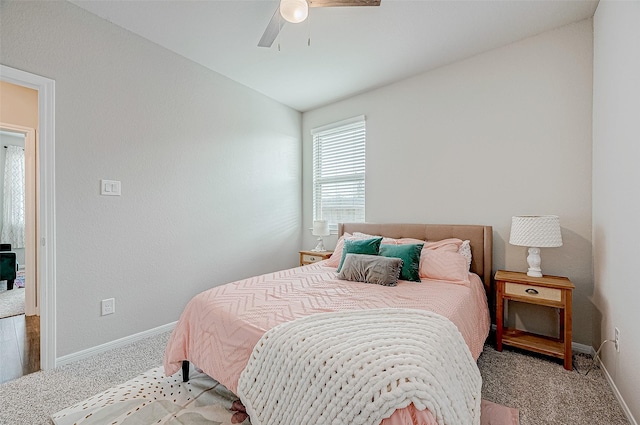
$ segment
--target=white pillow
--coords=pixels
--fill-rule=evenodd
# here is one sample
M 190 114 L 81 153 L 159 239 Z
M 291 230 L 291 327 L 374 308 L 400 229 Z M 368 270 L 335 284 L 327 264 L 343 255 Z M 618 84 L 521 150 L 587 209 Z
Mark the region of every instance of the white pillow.
M 470 269 L 471 264 L 472 260 L 472 254 L 470 246 L 470 241 L 468 240 L 464 240 L 458 251 L 458 253 L 465 257 L 465 258 L 467 262 L 467 269 Z

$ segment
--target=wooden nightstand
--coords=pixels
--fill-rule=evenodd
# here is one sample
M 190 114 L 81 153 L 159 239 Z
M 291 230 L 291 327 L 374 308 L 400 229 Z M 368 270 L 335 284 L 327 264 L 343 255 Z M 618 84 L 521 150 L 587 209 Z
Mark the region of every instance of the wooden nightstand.
M 316 251 L 304 250 L 299 252 L 300 256 L 300 266 L 311 264 L 320 261 L 328 259 L 332 255 L 333 251 Z
M 498 351 L 502 351 L 503 344 L 563 359 L 565 369 L 572 370 L 572 291 L 575 287 L 568 278 L 555 276 L 531 277 L 524 273 L 499 270 L 495 275 L 497 296 L 496 311 L 496 343 Z M 504 304 L 510 300 L 560 309 L 559 332 L 559 338 L 553 338 L 511 328 L 504 328 Z

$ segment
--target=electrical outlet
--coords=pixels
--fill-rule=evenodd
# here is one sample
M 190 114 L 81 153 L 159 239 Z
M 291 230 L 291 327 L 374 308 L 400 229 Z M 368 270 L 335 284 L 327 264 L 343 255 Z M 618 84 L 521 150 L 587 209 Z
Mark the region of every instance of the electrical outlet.
M 616 352 L 620 353 L 620 331 L 616 326 L 614 333 L 614 340 Z
M 112 314 L 115 312 L 115 301 L 114 297 L 109 299 L 105 299 L 101 301 L 101 309 L 102 313 L 101 314 L 102 316 Z

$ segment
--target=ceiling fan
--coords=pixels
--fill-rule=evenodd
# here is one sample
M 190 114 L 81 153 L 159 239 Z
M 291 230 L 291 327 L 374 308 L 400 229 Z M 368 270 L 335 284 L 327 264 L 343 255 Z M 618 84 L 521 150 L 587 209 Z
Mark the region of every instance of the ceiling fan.
M 297 23 L 303 22 L 308 17 L 308 7 L 334 7 L 357 6 L 379 6 L 382 0 L 280 0 L 278 7 L 273 15 L 264 32 L 258 44 L 259 47 L 271 47 L 271 46 L 286 22 Z

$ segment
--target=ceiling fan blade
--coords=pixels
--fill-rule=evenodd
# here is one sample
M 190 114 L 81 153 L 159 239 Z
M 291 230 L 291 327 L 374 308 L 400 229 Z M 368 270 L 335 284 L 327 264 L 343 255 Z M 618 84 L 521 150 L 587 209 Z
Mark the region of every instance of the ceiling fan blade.
M 382 0 L 307 0 L 310 7 L 333 7 L 356 6 L 379 6 Z
M 280 31 L 284 25 L 285 21 L 281 18 L 280 14 L 280 10 L 279 5 L 267 26 L 258 44 L 259 47 L 271 47 L 271 46 L 278 35 Z

